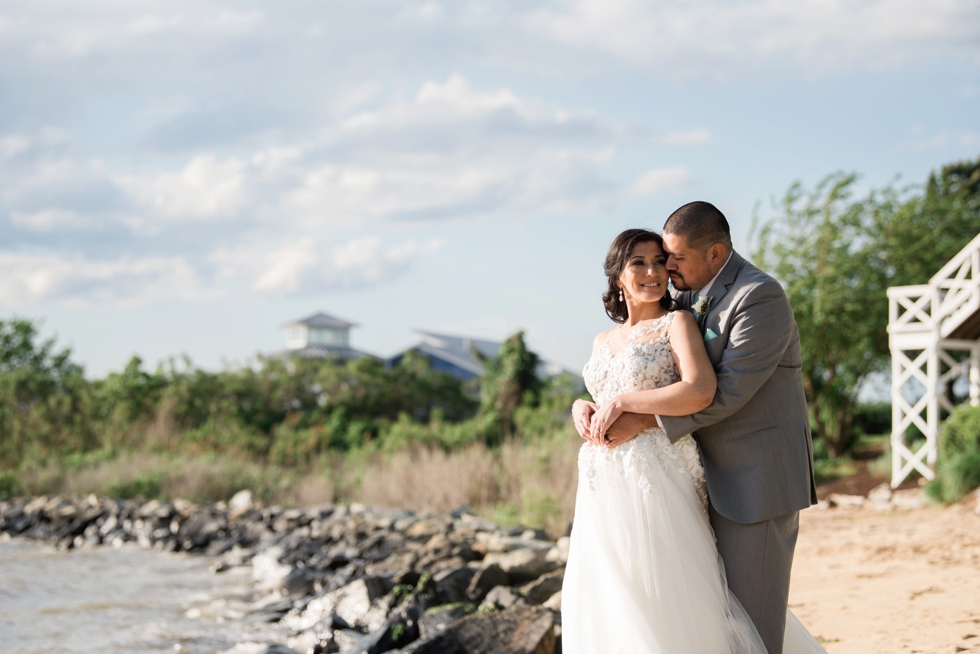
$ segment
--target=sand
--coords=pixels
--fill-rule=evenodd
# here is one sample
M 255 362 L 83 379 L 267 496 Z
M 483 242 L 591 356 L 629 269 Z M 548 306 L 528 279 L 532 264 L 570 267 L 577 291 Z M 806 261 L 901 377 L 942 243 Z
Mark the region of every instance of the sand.
M 972 503 L 954 506 L 883 511 L 867 508 L 808 509 L 801 514 L 801 524 L 790 594 L 790 607 L 815 636 L 821 639 L 829 654 L 863 654 L 980 652 L 980 518 Z

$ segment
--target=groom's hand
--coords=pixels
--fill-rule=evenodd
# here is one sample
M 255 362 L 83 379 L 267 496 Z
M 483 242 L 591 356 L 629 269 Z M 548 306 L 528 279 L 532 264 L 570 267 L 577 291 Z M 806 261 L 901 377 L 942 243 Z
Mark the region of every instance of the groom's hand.
M 647 414 L 639 414 L 626 412 L 620 415 L 606 432 L 606 445 L 609 447 L 615 447 L 635 438 L 639 433 L 645 429 L 652 427 L 657 426 L 656 416 Z

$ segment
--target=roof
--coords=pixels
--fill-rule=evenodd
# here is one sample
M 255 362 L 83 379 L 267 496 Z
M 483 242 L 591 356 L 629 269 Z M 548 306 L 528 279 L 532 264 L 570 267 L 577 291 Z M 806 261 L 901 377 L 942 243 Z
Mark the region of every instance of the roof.
M 357 326 L 357 324 L 345 321 L 321 312 L 319 312 L 305 318 L 287 323 L 282 326 L 286 327 L 296 325 L 302 325 L 315 328 L 325 328 L 344 329 Z
M 483 373 L 483 365 L 474 353 L 474 349 L 488 359 L 494 359 L 502 348 L 502 343 L 478 339 L 440 334 L 416 330 L 415 334 L 420 338 L 420 343 L 410 348 L 427 356 L 437 358 L 476 377 Z M 551 377 L 564 372 L 564 368 L 558 364 L 541 360 L 535 373 L 540 377 Z M 405 354 L 402 352 L 388 359 L 389 365 L 398 360 Z
M 502 345 L 501 343 L 477 339 L 431 333 L 416 330 L 421 342 L 414 348 L 423 353 L 436 356 L 454 365 L 475 375 L 479 375 L 483 370 L 483 366 L 474 353 L 474 349 L 487 358 L 492 358 L 496 357 Z

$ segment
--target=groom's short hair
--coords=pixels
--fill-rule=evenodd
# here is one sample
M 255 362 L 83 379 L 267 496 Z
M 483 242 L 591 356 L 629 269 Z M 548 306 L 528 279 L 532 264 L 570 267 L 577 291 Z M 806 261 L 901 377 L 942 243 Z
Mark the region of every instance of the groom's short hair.
M 702 201 L 696 201 L 684 205 L 671 214 L 668 218 L 663 229 L 663 234 L 672 234 L 683 237 L 687 242 L 688 246 L 703 253 L 713 244 L 720 243 L 724 245 L 728 251 L 732 251 L 732 244 L 729 224 L 722 212 L 710 203 Z

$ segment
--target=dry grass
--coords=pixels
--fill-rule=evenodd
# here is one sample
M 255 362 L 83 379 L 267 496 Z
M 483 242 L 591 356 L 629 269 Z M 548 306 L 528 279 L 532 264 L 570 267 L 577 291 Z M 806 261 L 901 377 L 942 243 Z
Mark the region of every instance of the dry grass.
M 542 527 L 554 534 L 563 533 L 572 515 L 577 477 L 577 456 L 581 441 L 577 439 L 563 438 L 559 440 L 525 445 L 507 443 L 497 452 L 481 446 L 474 446 L 450 454 L 428 449 L 403 452 L 370 461 L 364 468 L 355 494 L 358 501 L 368 504 L 445 512 L 464 504 L 502 522 L 516 522 Z
M 326 459 L 307 470 L 288 469 L 229 457 L 172 457 L 164 454 L 141 452 L 70 466 L 55 464 L 31 469 L 21 476 L 23 491 L 31 495 L 62 493 L 95 494 L 119 497 L 179 497 L 197 501 L 225 501 L 240 489 L 248 488 L 267 504 L 311 505 L 334 501 L 443 512 L 465 505 L 499 522 L 543 527 L 554 536 L 563 533 L 572 516 L 577 478 L 577 456 L 581 440 L 565 432 L 550 439 L 525 444 L 509 443 L 494 451 L 479 444 L 447 454 L 439 449 L 419 448 L 390 454 L 364 453 Z

